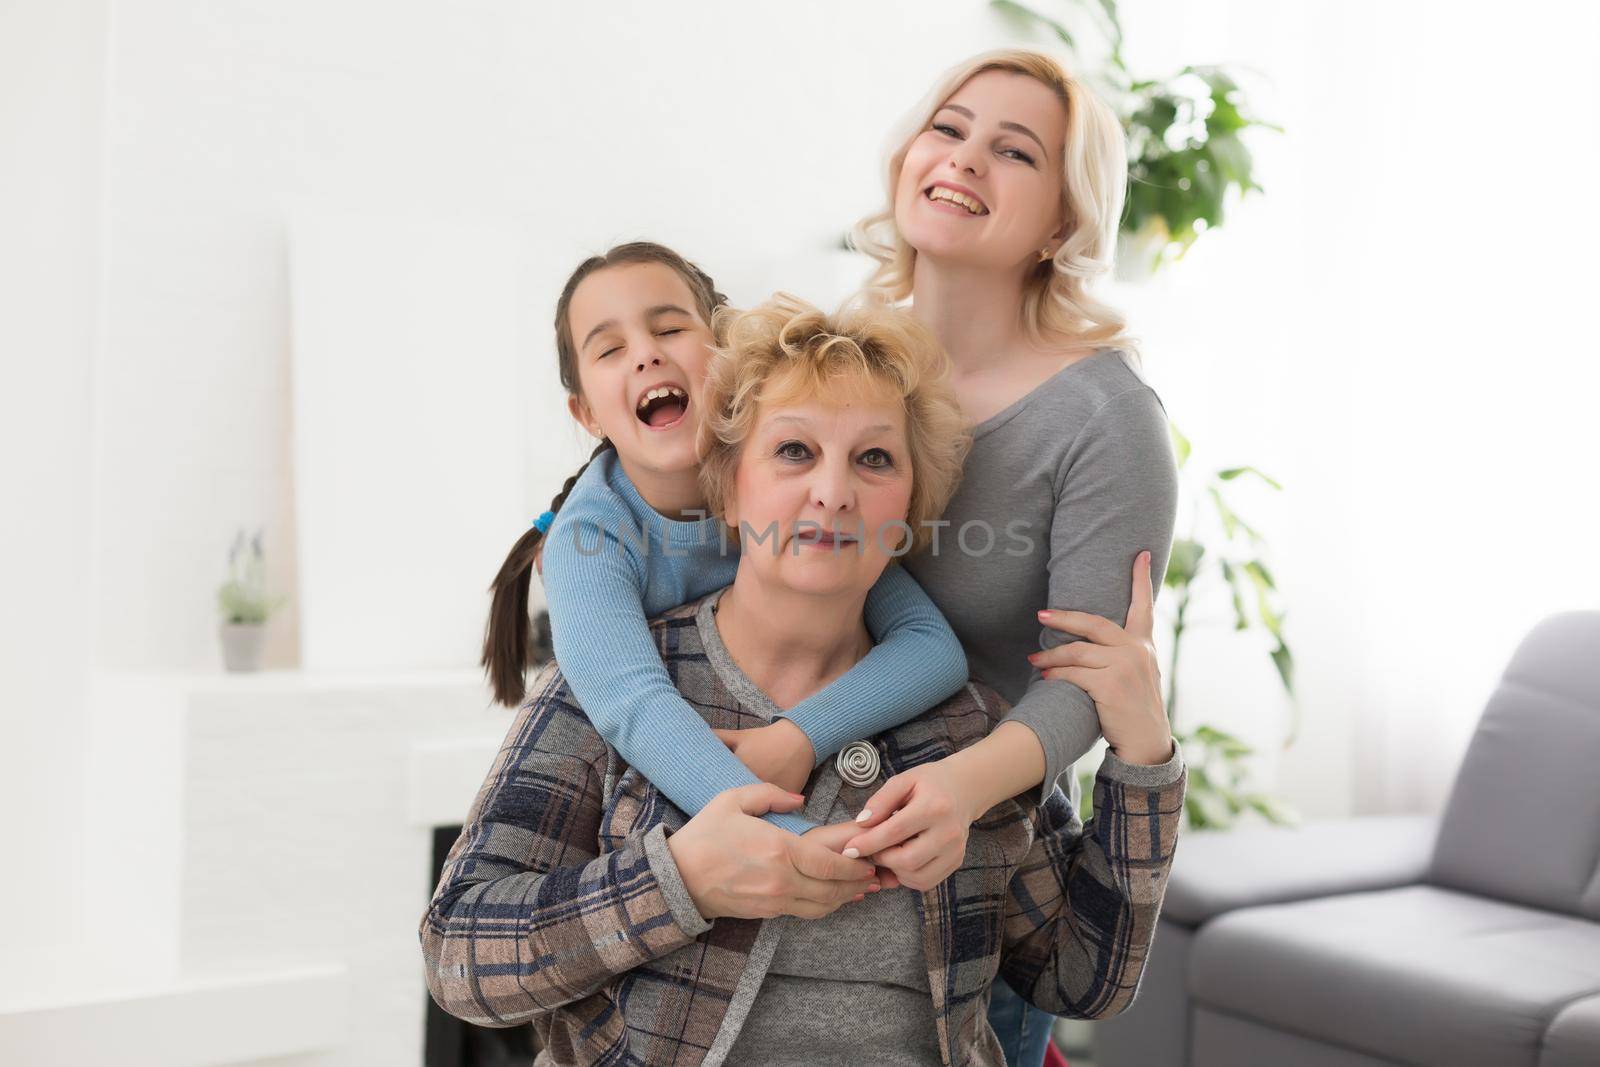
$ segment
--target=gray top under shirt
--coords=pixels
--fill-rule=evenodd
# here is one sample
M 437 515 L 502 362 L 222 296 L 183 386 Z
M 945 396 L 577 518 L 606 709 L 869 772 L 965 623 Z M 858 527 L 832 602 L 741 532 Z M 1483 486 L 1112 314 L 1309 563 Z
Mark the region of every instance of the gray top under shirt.
M 731 1065 L 760 1064 L 775 1067 L 846 1067 L 864 1062 L 863 1031 L 871 1033 L 871 1062 L 877 1067 L 920 1067 L 941 1062 L 919 912 L 914 891 L 902 887 L 870 895 L 831 914 L 826 921 L 806 921 L 788 915 L 765 921 L 752 961 L 765 950 L 771 954 L 758 987 L 740 990 L 722 1029 L 733 1035 L 724 1062 Z M 695 616 L 709 663 L 743 709 L 770 719 L 781 711 L 735 664 L 720 637 L 713 614 L 723 590 L 708 596 Z M 806 817 L 820 824 L 851 821 L 885 779 L 858 788 L 843 781 L 831 759 L 816 769 L 807 785 Z M 698 930 L 709 926 L 694 907 L 661 835 L 654 830 L 646 839 L 646 850 L 674 915 L 691 921 L 685 929 Z M 972 1067 L 1004 1067 L 986 1062 L 979 1055 Z M 719 1034 L 719 1052 L 729 1038 Z
M 1093 746 L 1101 732 L 1094 702 L 1084 690 L 1065 680 L 1043 680 L 1025 656 L 1079 638 L 1040 625 L 1035 612 L 1046 607 L 1095 613 L 1124 625 L 1131 594 L 1132 565 L 1139 552 L 1150 549 L 1153 589 L 1160 594 L 1176 518 L 1177 474 L 1164 407 L 1121 349 L 1104 348 L 1067 366 L 1008 407 L 973 427 L 974 442 L 957 492 L 942 517 L 936 545 L 903 561 L 946 616 L 966 650 L 970 675 L 989 684 L 1014 706 L 1006 718 L 1023 722 L 1037 733 L 1046 754 L 1046 774 L 1038 795 L 1041 803 L 1062 773 Z

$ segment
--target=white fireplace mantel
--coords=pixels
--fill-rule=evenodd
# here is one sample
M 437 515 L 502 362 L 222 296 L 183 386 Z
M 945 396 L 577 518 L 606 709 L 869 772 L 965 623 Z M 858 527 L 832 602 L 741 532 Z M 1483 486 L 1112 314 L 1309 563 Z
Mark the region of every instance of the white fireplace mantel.
M 87 906 L 83 942 L 97 962 L 86 969 L 80 955 L 65 951 L 56 967 L 0 978 L 0 1047 L 41 1047 L 52 1035 L 73 1034 L 74 1063 L 196 1065 L 315 1054 L 315 1064 L 419 1064 L 426 996 L 416 930 L 430 895 L 433 827 L 461 823 L 515 713 L 493 704 L 480 672 L 462 670 L 366 673 L 275 671 L 244 675 L 118 675 L 97 680 L 88 748 Z M 138 1017 L 164 1022 L 131 1032 L 116 1020 Z

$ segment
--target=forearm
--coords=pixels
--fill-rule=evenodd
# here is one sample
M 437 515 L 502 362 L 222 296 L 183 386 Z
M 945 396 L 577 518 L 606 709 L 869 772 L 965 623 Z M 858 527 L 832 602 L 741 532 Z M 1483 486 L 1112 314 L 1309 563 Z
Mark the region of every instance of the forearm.
M 1042 787 L 1046 798 L 1055 784 L 1055 776 L 1072 764 L 1060 765 L 1061 756 L 1073 746 L 1056 745 L 1053 755 L 1030 722 L 1009 717 L 994 728 L 984 739 L 947 758 L 963 786 L 963 795 L 971 799 L 971 816 L 974 820 L 995 805 L 1030 790 Z M 1169 730 L 1157 732 L 1153 730 L 1147 735 L 1141 735 L 1134 744 L 1113 753 L 1121 764 L 1132 766 L 1164 764 L 1173 757 L 1175 743 Z M 1089 739 L 1090 746 L 1098 734 L 1097 730 Z
M 1034 803 L 1044 803 L 1062 774 L 1093 748 L 1101 735 L 1099 715 L 1093 700 L 1085 691 L 1068 681 L 1035 677 L 1020 700 L 1007 713 L 1001 725 L 1030 735 L 1043 763 L 1035 775 L 1029 766 L 1029 778 L 1020 788 L 998 799 L 1005 799 L 1027 788 L 1037 788 Z
M 1001 974 L 1031 1002 L 1052 1013 L 1099 1019 L 1119 1013 L 1132 1002 L 1150 950 L 1174 854 L 1186 780 L 1181 754 L 1174 745 L 1170 759 L 1158 765 L 1131 765 L 1108 752 L 1095 779 L 1093 819 L 1081 828 L 1065 800 L 1057 796 L 1040 811 L 1035 846 L 1014 878 L 1012 898 L 1006 921 L 1006 950 Z
M 952 695 L 967 682 L 968 670 L 964 650 L 947 621 L 917 582 L 900 565 L 890 564 L 869 592 L 864 605 L 864 619 L 877 644 L 863 659 L 835 681 L 784 714 L 806 734 L 812 745 L 817 766 L 852 741 L 872 737 L 916 717 Z
M 1170 762 L 1175 752 L 1175 741 L 1169 729 L 1158 733 L 1152 732 L 1147 736 L 1129 740 L 1129 744 L 1121 748 L 1112 747 L 1109 751 L 1120 759 L 1125 765 L 1154 767 Z
M 466 1021 L 485 1026 L 510 1027 L 591 995 L 617 976 L 692 942 L 705 926 L 685 928 L 664 892 L 640 839 L 615 852 L 584 863 L 508 876 L 468 886 L 458 893 L 446 887 L 425 916 L 420 933 L 430 993 L 443 1010 Z
M 957 774 L 962 786 L 962 795 L 970 800 L 968 818 L 972 822 L 997 804 L 1037 787 L 1044 778 L 1046 763 L 1045 752 L 1036 733 L 1026 726 L 1015 721 L 1003 721 L 981 740 L 947 757 L 946 761 Z
M 510 1026 L 593 992 L 618 972 L 676 947 L 694 934 L 675 921 L 639 839 L 629 839 L 617 853 L 598 855 L 608 750 L 576 704 L 559 670 L 547 674 L 531 700 L 519 710 L 463 822 L 419 927 L 427 985 L 438 1004 L 453 1015 L 481 1025 Z
M 613 744 L 621 755 L 678 808 L 692 818 L 720 793 L 762 781 L 712 731 L 710 727 L 670 684 L 663 689 L 652 689 L 622 703 L 633 708 L 622 716 L 627 721 L 614 723 L 617 739 Z M 774 825 L 798 835 L 813 829 L 816 824 L 798 814 L 769 812 L 761 817 Z M 606 737 L 607 729 L 597 722 L 596 728 Z
M 554 649 L 561 670 L 583 710 L 600 735 L 677 807 L 693 818 L 716 794 L 760 781 L 713 733 L 709 725 L 677 690 L 654 641 L 642 607 L 638 577 L 623 558 L 614 554 L 584 560 L 558 543 L 547 560 L 547 590 L 552 612 Z M 796 815 L 769 813 L 767 821 L 800 835 L 814 826 Z

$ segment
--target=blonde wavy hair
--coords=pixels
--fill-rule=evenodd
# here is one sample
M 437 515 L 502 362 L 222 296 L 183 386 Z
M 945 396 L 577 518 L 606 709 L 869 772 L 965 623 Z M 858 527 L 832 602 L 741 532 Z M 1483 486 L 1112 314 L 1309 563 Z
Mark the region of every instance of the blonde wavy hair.
M 949 69 L 893 131 L 887 170 L 888 206 L 858 222 L 852 232 L 852 245 L 879 263 L 863 288 L 863 294 L 882 303 L 899 303 L 911 295 L 916 252 L 900 233 L 894 219 L 894 196 L 911 142 L 924 130 L 938 109 L 972 77 L 996 69 L 1030 76 L 1053 90 L 1065 108 L 1068 121 L 1063 156 L 1062 210 L 1070 231 L 1053 257 L 1032 267 L 1025 286 L 1021 312 L 1025 333 L 1034 344 L 1089 343 L 1120 347 L 1137 356 L 1136 342 L 1126 334 L 1124 315 L 1087 293 L 1088 282 L 1111 269 L 1126 192 L 1127 154 L 1124 131 L 1110 107 L 1050 55 L 1026 49 L 1000 49 L 979 54 Z
M 903 403 L 912 474 L 912 493 L 905 520 L 912 530 L 912 545 L 901 555 L 922 550 L 931 538 L 930 522 L 941 515 L 958 486 L 971 438 L 950 381 L 948 358 L 930 331 L 907 312 L 875 303 L 852 301 L 831 315 L 788 293 L 779 292 L 762 304 L 744 311 L 719 309 L 713 329 L 720 342 L 712 351 L 701 401 L 704 411 L 697 442 L 701 458 L 699 480 L 710 514 L 725 515 L 740 457 L 763 405 L 883 397 Z

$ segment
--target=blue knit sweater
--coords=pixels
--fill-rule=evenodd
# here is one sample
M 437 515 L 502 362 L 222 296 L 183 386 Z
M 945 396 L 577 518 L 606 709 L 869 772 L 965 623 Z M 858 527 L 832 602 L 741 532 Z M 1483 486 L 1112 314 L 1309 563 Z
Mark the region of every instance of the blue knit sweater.
M 691 818 L 720 792 L 759 781 L 716 736 L 675 687 L 651 638 L 646 619 L 732 583 L 738 567 L 738 546 L 722 536 L 720 520 L 676 521 L 660 515 L 639 495 L 612 450 L 595 458 L 573 487 L 548 533 L 543 552 L 542 571 L 556 657 L 569 686 L 598 732 L 633 766 Z M 877 646 L 849 671 L 784 714 L 810 738 L 819 765 L 849 742 L 882 733 L 930 709 L 957 691 L 967 681 L 967 663 L 961 644 L 930 598 L 903 568 L 892 562 L 868 594 L 863 618 Z M 799 834 L 815 825 L 796 814 L 769 813 L 767 820 Z

